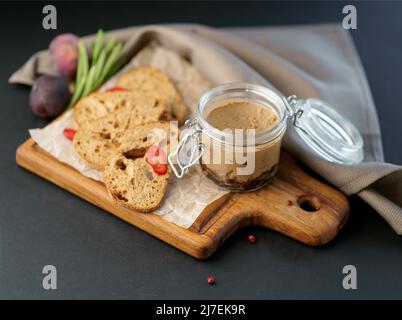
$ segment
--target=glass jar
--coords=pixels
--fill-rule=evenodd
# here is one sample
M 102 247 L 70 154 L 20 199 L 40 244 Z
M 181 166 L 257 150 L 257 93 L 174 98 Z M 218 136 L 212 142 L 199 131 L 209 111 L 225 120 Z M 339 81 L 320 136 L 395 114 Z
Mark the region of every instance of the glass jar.
M 358 131 L 352 124 L 337 113 L 329 106 L 317 99 L 298 100 L 294 95 L 286 98 L 271 90 L 262 86 L 245 83 L 235 83 L 215 87 L 204 94 L 199 101 L 197 115 L 185 123 L 187 127 L 177 149 L 169 155 L 168 161 L 177 177 L 181 178 L 193 164 L 199 162 L 205 174 L 219 186 L 232 191 L 250 191 L 258 189 L 266 185 L 275 174 L 279 164 L 281 143 L 289 121 L 308 146 L 321 156 L 327 160 L 340 163 L 359 163 L 363 158 L 363 141 Z M 236 115 L 229 109 L 219 114 L 223 122 L 229 122 L 234 116 L 241 129 L 221 130 L 209 122 L 209 116 L 215 110 L 229 103 L 235 103 L 240 107 Z M 276 117 L 275 123 L 263 130 L 242 130 L 252 128 L 255 121 L 259 121 L 258 117 L 262 113 L 256 113 L 257 119 L 249 117 L 250 113 L 242 115 L 241 111 L 252 106 L 265 109 L 258 111 L 263 111 Z

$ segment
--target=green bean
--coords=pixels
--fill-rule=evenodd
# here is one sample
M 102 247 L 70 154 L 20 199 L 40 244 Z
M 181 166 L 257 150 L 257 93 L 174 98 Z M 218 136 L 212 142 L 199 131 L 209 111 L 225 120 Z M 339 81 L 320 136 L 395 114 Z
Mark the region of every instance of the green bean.
M 124 58 L 122 57 L 120 57 L 112 67 L 108 73 L 105 78 L 105 82 L 106 81 L 112 77 L 125 63 L 126 62 Z
M 103 45 L 104 39 L 104 33 L 102 29 L 99 29 L 97 33 L 95 41 L 93 46 L 92 55 L 92 63 L 96 63 L 97 60 L 100 54 L 101 49 Z
M 119 58 L 121 54 L 122 48 L 122 44 L 120 43 L 118 43 L 113 49 L 110 54 L 101 73 L 101 78 L 102 84 L 110 70 Z
M 93 90 L 97 89 L 102 83 L 100 76 L 101 76 L 101 72 L 103 69 L 105 64 L 106 58 L 106 48 L 102 49 L 102 50 L 96 63 L 96 73 L 94 76 L 94 83 Z
M 81 96 L 81 93 L 84 88 L 85 82 L 88 74 L 88 70 L 89 66 L 87 52 L 82 40 L 79 40 L 78 44 L 79 56 L 79 60 L 76 79 L 76 83 L 73 95 L 70 101 L 70 103 L 67 109 L 67 110 L 71 108 L 78 101 Z
M 106 54 L 108 55 L 112 50 L 115 47 L 116 43 L 116 42 L 114 38 L 110 39 L 105 47 Z
M 94 77 L 96 73 L 96 65 L 93 65 L 90 70 L 88 74 L 87 81 L 86 79 L 85 87 L 82 93 L 82 97 L 84 97 L 88 95 L 88 94 L 92 92 L 93 88 L 94 81 Z

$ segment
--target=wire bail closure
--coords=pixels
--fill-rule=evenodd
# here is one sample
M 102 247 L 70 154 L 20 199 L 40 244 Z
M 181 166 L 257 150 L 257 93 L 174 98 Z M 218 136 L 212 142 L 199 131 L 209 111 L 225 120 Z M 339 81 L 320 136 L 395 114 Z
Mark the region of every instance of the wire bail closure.
M 293 126 L 301 130 L 306 134 L 308 134 L 303 128 L 302 126 L 298 125 L 297 120 L 303 115 L 304 111 L 303 109 L 297 107 L 299 100 L 296 95 L 291 95 L 287 97 L 286 96 L 285 100 L 287 103 L 286 105 L 288 113 L 288 117 L 291 118 Z
M 197 120 L 194 118 L 186 121 L 185 125 L 188 129 L 188 131 L 180 141 L 175 151 L 168 156 L 168 162 L 177 178 L 181 178 L 187 173 L 189 168 L 193 165 L 197 163 L 202 156 L 205 150 L 204 144 L 200 141 L 199 136 L 202 132 L 202 131 L 197 124 Z M 186 156 L 188 156 L 188 162 L 182 159 L 183 155 L 181 153 L 182 150 L 189 141 L 192 142 L 190 154 Z
M 303 109 L 297 108 L 297 105 L 299 101 L 296 95 L 293 95 L 289 96 L 284 99 L 287 102 L 285 103 L 288 113 L 288 117 L 292 119 L 292 122 L 294 126 L 299 128 L 302 129 L 297 123 L 297 119 L 301 117 L 303 115 L 304 111 Z

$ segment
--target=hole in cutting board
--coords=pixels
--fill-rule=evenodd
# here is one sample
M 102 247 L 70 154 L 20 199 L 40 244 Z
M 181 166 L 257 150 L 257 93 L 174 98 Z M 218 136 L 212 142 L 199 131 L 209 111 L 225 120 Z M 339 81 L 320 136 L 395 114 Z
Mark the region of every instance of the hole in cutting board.
M 315 212 L 319 210 L 320 208 L 320 202 L 317 197 L 311 196 L 307 196 L 303 195 L 298 197 L 297 202 L 300 208 L 308 212 Z

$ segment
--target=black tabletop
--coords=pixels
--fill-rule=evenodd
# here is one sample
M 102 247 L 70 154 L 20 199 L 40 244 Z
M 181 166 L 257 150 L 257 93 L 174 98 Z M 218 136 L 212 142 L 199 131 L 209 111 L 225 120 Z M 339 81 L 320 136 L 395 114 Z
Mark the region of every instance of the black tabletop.
M 48 182 L 18 167 L 15 162 L 15 148 L 28 137 L 27 129 L 44 126 L 46 122 L 32 115 L 28 107 L 29 88 L 7 84 L 8 76 L 33 53 L 47 47 L 54 34 L 72 32 L 81 35 L 93 33 L 101 26 L 106 30 L 128 26 L 155 23 L 187 22 L 204 24 L 217 27 L 267 25 L 303 24 L 325 22 L 342 22 L 342 7 L 349 3 L 327 2 L 294 3 L 290 2 L 214 3 L 210 2 L 116 3 L 55 3 L 58 14 L 58 31 L 45 31 L 42 27 L 42 3 L 0 3 L 0 130 L 2 138 L 0 160 L 0 298 L 132 298 L 136 299 L 183 298 L 231 298 L 242 299 L 299 298 L 402 298 L 402 240 L 376 212 L 358 198 L 351 196 L 351 216 L 349 222 L 336 238 L 327 245 L 317 248 L 309 247 L 271 231 L 258 228 L 243 229 L 234 235 L 207 261 L 199 261 Z M 402 2 L 361 2 L 354 3 L 357 9 L 357 29 L 351 32 L 366 71 L 380 118 L 386 161 L 402 164 L 402 106 L 402 72 Z M 56 265 L 58 275 L 57 290 L 44 290 L 42 286 L 42 270 L 45 265 Z M 342 285 L 342 267 L 353 264 L 357 269 L 357 290 L 345 290 Z M 250 233 L 257 235 L 258 243 L 252 246 L 245 240 Z M 209 286 L 206 280 L 208 276 L 214 276 L 217 284 Z

